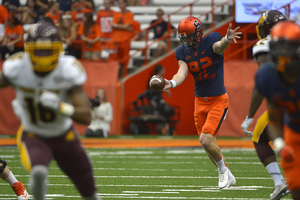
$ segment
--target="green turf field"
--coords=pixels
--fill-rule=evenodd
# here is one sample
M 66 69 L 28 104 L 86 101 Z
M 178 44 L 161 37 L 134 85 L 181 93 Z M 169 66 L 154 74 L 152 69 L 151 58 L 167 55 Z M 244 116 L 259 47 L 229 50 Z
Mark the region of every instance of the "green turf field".
M 254 149 L 223 149 L 223 153 L 232 172 L 236 177 L 237 182 L 236 186 L 226 190 L 220 190 L 217 188 L 218 180 L 218 173 L 215 167 L 208 158 L 202 148 L 139 148 L 137 149 L 86 149 L 93 163 L 94 173 L 99 194 L 103 200 L 142 199 L 158 199 L 177 200 L 181 199 L 190 200 L 196 199 L 237 200 L 252 200 L 267 199 L 273 188 L 273 182 L 259 160 Z M 55 199 L 59 200 L 72 199 L 81 199 L 77 191 L 70 181 L 58 168 L 55 162 L 52 162 L 50 167 L 49 180 L 48 199 Z M 18 179 L 22 181 L 28 191 L 28 174 L 21 165 L 19 159 L 19 153 L 16 147 L 0 147 L 0 154 L 2 159 L 6 160 L 9 166 Z M 0 181 L 0 200 L 9 199 L 16 199 L 13 192 L 6 182 Z M 289 195 L 282 199 L 292 199 Z

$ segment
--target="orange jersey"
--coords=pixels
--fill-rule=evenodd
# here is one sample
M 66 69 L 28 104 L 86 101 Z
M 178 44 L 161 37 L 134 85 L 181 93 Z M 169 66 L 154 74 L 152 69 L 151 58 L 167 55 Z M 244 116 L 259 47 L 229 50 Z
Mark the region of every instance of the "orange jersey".
M 95 24 L 90 28 L 88 36 L 87 34 L 84 36 L 90 39 L 95 39 L 97 37 L 101 36 L 101 31 L 99 25 Z M 92 44 L 88 44 L 87 42 L 83 42 L 83 44 L 86 50 L 91 51 L 101 51 L 101 44 L 100 40 Z M 84 24 L 81 24 L 78 31 L 78 35 L 80 35 L 84 34 Z
M 58 12 L 54 15 L 53 15 L 49 12 L 45 14 L 45 16 L 51 18 L 53 22 L 56 26 L 58 26 L 60 22 L 60 16 Z
M 84 13 L 88 12 L 93 13 L 93 10 L 86 8 L 85 9 L 79 12 L 77 11 L 72 11 L 71 14 L 71 19 L 74 23 L 75 22 L 76 25 L 80 25 L 83 21 L 83 19 Z
M 0 5 L 0 24 L 4 24 L 9 15 L 9 13 L 5 6 Z
M 140 23 L 137 21 L 133 21 L 132 29 L 132 33 L 130 34 L 132 34 L 131 38 L 133 38 L 137 33 L 138 35 L 141 29 L 140 28 Z
M 97 15 L 96 23 L 100 26 L 103 38 L 111 38 L 112 36 L 112 28 L 113 16 L 115 12 L 116 11 L 111 10 L 108 12 L 105 10 L 100 10 Z
M 133 19 L 134 14 L 129 11 L 125 12 L 127 13 L 117 12 L 114 14 L 113 23 L 116 24 L 129 24 L 132 26 L 134 20 Z M 114 29 L 113 34 L 113 40 L 115 41 L 122 42 L 128 40 L 132 35 L 132 33 L 126 30 Z
M 7 26 L 5 31 L 5 35 L 7 38 L 8 42 L 9 42 L 16 40 L 21 34 L 22 36 L 22 40 L 19 42 L 13 45 L 16 47 L 24 47 L 24 37 L 23 39 L 24 31 L 22 25 L 18 25 L 13 28 L 12 28 L 9 26 Z

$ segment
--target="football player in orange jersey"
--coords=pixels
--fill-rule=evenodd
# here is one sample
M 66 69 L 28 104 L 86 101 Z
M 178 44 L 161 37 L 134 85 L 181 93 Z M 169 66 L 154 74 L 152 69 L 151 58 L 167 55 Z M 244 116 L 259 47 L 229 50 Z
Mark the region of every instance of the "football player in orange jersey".
M 260 106 L 264 98 L 261 94 L 260 95 L 254 86 L 252 94 L 252 97 L 248 114 L 243 122 L 241 126 L 243 130 L 246 135 L 252 135 L 252 140 L 254 144 L 257 154 L 261 162 L 264 166 L 272 178 L 275 186 L 270 196 L 270 200 L 279 199 L 288 194 L 289 192 L 283 176 L 276 160 L 276 156 L 269 143 L 270 141 L 267 131 L 268 133 L 267 125 L 269 121 L 267 111 L 262 114 L 257 121 L 255 128 L 253 133 L 248 130 L 249 127 L 253 121 L 253 117 Z M 253 46 L 253 55 L 258 63 L 258 67 L 261 68 L 266 62 L 270 60 L 268 54 L 270 50 L 269 47 L 269 42 L 271 41 L 270 32 L 272 27 L 276 24 L 281 21 L 286 21 L 285 16 L 280 12 L 276 10 L 271 10 L 263 13 L 259 19 L 258 23 L 256 27 L 257 35 L 260 40 Z
M 271 31 L 271 40 L 269 44 L 271 61 L 266 63 L 257 73 L 255 79 L 255 86 L 260 94 L 266 97 L 268 110 L 269 122 L 268 127 L 269 131 L 269 135 L 273 142 L 275 148 L 281 157 L 281 163 L 285 174 L 288 187 L 291 192 L 293 199 L 300 200 L 300 115 L 300 33 L 300 28 L 296 23 L 289 21 L 283 21 L 275 24 Z

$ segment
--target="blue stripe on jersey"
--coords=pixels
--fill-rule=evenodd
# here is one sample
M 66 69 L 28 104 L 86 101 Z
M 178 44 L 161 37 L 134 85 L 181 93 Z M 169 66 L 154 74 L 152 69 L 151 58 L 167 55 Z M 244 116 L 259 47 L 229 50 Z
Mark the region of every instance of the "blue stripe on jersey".
M 213 32 L 208 35 L 202 38 L 195 52 L 183 46 L 177 47 L 175 55 L 178 60 L 182 60 L 188 64 L 190 73 L 193 75 L 194 79 L 195 92 L 195 96 L 198 97 L 217 96 L 226 93 L 224 82 L 224 59 L 223 54 L 219 55 L 213 52 L 212 45 L 223 38 L 218 32 Z

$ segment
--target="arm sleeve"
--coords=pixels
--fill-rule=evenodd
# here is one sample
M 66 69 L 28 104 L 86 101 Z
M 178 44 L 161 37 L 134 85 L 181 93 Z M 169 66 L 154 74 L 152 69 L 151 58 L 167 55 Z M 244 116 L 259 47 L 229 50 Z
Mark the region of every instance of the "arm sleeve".
M 96 37 L 101 36 L 101 30 L 99 25 L 96 25 L 95 27 L 96 33 Z
M 212 47 L 212 45 L 216 42 L 220 41 L 223 37 L 220 33 L 216 32 L 213 32 L 207 36 L 208 38 L 208 40 L 207 40 L 209 44 L 208 45 Z
M 181 60 L 185 61 L 184 56 L 185 56 L 184 53 L 183 48 L 185 47 L 181 46 L 177 48 L 175 54 L 175 58 L 176 56 L 177 61 L 180 60 Z
M 22 26 L 20 25 L 18 25 L 18 27 L 17 31 L 18 35 L 23 35 L 24 34 L 24 30 Z
M 84 24 L 81 24 L 79 28 L 78 29 L 78 33 L 76 34 L 81 35 L 83 34 L 83 32 Z
M 266 72 L 267 73 L 263 66 L 262 68 L 258 70 L 255 76 L 255 87 L 260 94 L 267 98 L 269 97 L 268 92 L 269 91 L 268 84 L 268 76 L 266 76 Z

